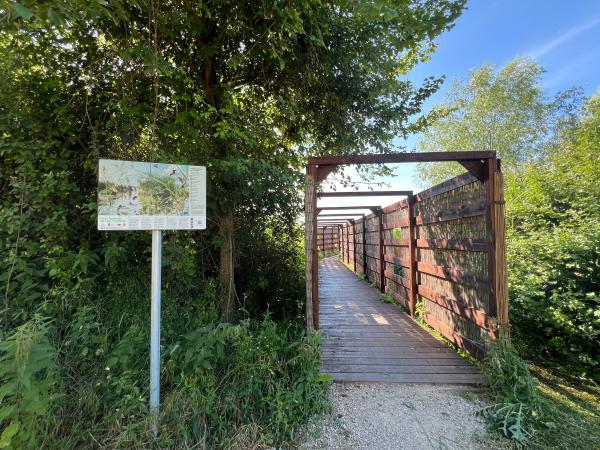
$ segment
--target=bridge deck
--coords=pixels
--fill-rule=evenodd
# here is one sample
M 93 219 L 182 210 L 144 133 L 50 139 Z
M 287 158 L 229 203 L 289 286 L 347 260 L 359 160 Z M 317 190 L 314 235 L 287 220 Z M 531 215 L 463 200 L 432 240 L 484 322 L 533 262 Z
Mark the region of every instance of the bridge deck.
M 320 261 L 319 268 L 320 328 L 323 332 L 322 349 L 322 371 L 331 374 L 335 382 L 390 382 L 476 384 L 483 383 L 483 377 L 478 369 L 419 326 L 397 306 L 379 301 L 379 291 L 361 280 L 334 256 Z

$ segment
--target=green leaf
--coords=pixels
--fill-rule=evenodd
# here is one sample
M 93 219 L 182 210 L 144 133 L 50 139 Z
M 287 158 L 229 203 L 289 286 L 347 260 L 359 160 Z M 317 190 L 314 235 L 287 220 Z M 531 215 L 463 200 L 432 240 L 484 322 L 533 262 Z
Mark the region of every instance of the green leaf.
M 10 447 L 12 439 L 16 434 L 20 428 L 19 423 L 15 421 L 11 421 L 10 425 L 5 429 L 0 437 L 0 448 L 5 448 Z
M 19 16 L 25 19 L 25 20 L 29 20 L 33 15 L 32 11 L 26 7 L 19 3 L 15 3 L 14 6 L 15 10 Z

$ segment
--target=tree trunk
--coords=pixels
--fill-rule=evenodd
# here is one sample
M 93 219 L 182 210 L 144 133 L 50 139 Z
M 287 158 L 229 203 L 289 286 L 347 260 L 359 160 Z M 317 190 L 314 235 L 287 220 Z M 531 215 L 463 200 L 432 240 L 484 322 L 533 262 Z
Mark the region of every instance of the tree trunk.
M 220 229 L 223 236 L 223 242 L 220 249 L 220 267 L 219 274 L 220 296 L 220 302 L 222 321 L 231 323 L 235 321 L 236 312 L 235 303 L 234 264 L 234 222 L 232 213 L 226 213 L 220 220 Z

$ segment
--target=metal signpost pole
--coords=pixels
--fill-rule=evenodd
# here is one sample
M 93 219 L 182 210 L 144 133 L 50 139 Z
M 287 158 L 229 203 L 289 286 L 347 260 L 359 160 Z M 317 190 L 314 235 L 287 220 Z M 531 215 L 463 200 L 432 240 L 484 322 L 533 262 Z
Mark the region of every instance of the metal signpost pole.
M 158 428 L 158 420 L 160 396 L 160 320 L 161 298 L 161 272 L 162 250 L 162 230 L 152 230 L 152 251 L 151 284 L 151 332 L 150 355 L 150 411 L 154 419 L 153 424 L 155 434 Z

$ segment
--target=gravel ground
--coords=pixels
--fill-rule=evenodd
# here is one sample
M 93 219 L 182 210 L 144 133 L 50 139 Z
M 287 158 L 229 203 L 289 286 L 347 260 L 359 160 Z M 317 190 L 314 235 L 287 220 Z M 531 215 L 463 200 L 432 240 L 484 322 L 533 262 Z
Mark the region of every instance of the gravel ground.
M 307 450 L 328 449 L 395 449 L 473 449 L 486 448 L 485 428 L 482 419 L 475 414 L 483 405 L 471 388 L 442 385 L 369 383 L 353 384 L 335 383 L 331 389 L 332 412 L 324 418 L 323 423 L 310 425 L 306 432 L 306 437 L 301 440 L 300 448 Z

